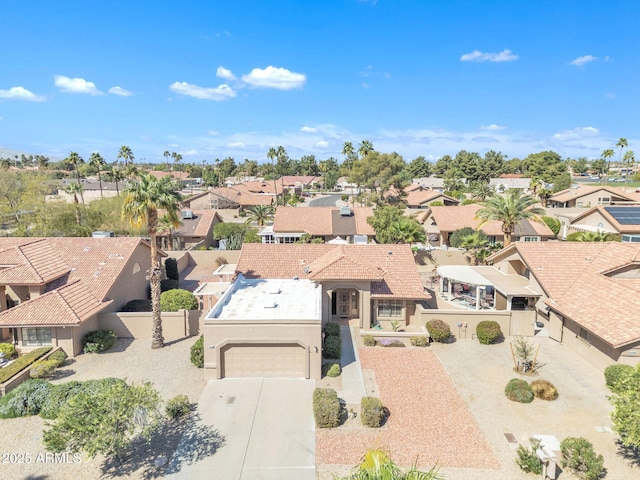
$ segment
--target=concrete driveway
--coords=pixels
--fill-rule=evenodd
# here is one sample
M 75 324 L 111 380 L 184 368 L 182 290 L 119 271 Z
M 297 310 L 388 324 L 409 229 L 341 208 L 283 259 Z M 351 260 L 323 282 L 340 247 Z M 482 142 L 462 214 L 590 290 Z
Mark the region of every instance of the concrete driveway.
M 210 480 L 315 480 L 315 426 L 312 409 L 312 396 L 315 385 L 313 380 L 291 379 L 224 379 L 209 381 L 198 402 L 199 422 L 217 430 L 225 438 L 224 444 L 215 454 L 190 465 L 183 465 L 180 471 L 165 478 L 185 480 L 205 479 Z M 179 448 L 189 448 L 188 444 Z

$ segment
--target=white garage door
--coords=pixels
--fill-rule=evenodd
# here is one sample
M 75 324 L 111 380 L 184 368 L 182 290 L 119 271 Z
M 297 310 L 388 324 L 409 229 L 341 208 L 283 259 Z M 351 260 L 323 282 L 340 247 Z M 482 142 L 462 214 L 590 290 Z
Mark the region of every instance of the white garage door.
M 222 353 L 222 360 L 223 366 L 222 373 L 223 377 L 261 377 L 284 378 L 306 378 L 306 349 L 296 344 L 235 344 L 227 347 Z

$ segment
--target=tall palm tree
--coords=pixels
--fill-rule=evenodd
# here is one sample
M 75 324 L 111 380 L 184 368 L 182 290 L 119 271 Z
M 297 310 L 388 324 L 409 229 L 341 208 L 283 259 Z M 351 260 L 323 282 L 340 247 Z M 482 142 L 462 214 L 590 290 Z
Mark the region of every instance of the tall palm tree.
M 151 252 L 151 268 L 149 272 L 149 277 L 151 288 L 152 314 L 152 348 L 162 348 L 164 343 L 160 310 L 160 283 L 162 272 L 157 253 L 158 209 L 164 209 L 169 220 L 176 228 L 179 224 L 178 213 L 179 194 L 175 191 L 175 185 L 169 177 L 158 178 L 149 174 L 142 174 L 138 180 L 130 185 L 122 209 L 123 217 L 128 220 L 131 224 L 139 227 L 144 226 L 149 236 Z
M 270 147 L 267 153 L 267 158 L 272 161 L 271 162 L 272 166 L 272 171 L 274 187 L 275 201 L 275 205 L 278 205 L 278 196 L 277 191 L 276 174 L 275 165 L 274 161 L 278 156 L 277 150 L 273 147 Z
M 349 171 L 350 171 L 349 176 L 349 180 L 351 184 L 351 197 L 355 203 L 354 197 L 353 174 L 353 156 L 355 155 L 355 151 L 353 147 L 352 143 L 347 141 L 343 145 L 342 154 L 345 155 L 345 161 L 348 161 Z
M 167 233 L 167 241 L 166 245 L 168 250 L 173 250 L 173 229 L 178 227 L 174 223 L 174 221 L 169 215 L 165 214 L 158 219 L 158 233 Z M 182 225 L 182 222 L 179 222 L 179 225 Z
M 540 215 L 544 215 L 544 208 L 533 206 L 537 203 L 537 199 L 531 195 L 524 194 L 521 189 L 509 189 L 504 196 L 500 195 L 496 195 L 481 203 L 482 207 L 476 213 L 477 218 L 482 220 L 481 225 L 490 221 L 498 221 L 502 223 L 502 231 L 504 234 L 504 246 L 507 247 L 511 242 L 512 235 L 515 231 L 517 224 L 523 220 L 529 220 L 540 221 Z
M 178 171 L 179 169 L 179 165 L 183 158 L 181 154 L 174 152 L 172 152 L 171 155 L 172 159 L 173 159 L 175 164 L 178 166 Z
M 83 205 L 85 204 L 84 197 L 82 191 L 80 180 L 79 169 L 79 165 L 85 163 L 84 159 L 76 152 L 72 151 L 66 159 L 64 159 L 64 163 L 70 165 L 76 172 L 77 183 L 80 187 L 80 192 Z
M 368 154 L 374 150 L 372 142 L 368 140 L 363 140 L 360 145 L 358 151 L 359 154 L 361 159 L 364 159 Z
M 135 158 L 131 149 L 131 148 L 125 145 L 126 146 L 121 146 L 121 147 L 117 155 L 117 159 L 123 158 L 124 160 L 125 166 L 125 170 L 129 162 L 133 162 Z
M 112 178 L 115 183 L 117 194 L 118 197 L 119 195 L 119 182 L 122 182 L 125 178 L 124 174 L 121 168 L 114 166 L 113 168 L 112 166 L 111 174 Z
M 601 156 L 607 165 L 607 173 L 608 175 L 608 170 L 610 170 L 610 160 L 614 155 L 614 150 L 612 149 L 607 149 L 602 152 Z
M 172 155 L 170 154 L 172 153 L 167 150 L 166 149 L 163 153 L 163 155 L 165 159 L 165 164 L 166 162 L 167 166 L 168 164 L 171 171 L 170 163 L 169 165 L 168 158 Z
M 628 146 L 628 142 L 626 138 L 620 138 L 616 144 L 617 145 L 615 146 L 620 148 L 618 165 L 619 164 L 621 163 L 622 156 L 622 152 L 623 148 L 627 148 Z
M 391 223 L 389 230 L 390 236 L 392 240 L 392 243 L 407 243 L 411 245 L 415 243 L 426 243 L 426 233 L 422 226 L 414 219 L 406 217 L 400 217 L 399 219 Z
M 106 165 L 106 160 L 97 152 L 95 152 L 90 155 L 89 164 L 97 169 L 97 172 L 99 181 L 99 185 L 101 194 L 101 198 L 103 198 L 103 189 L 101 177 L 101 172 L 102 168 Z
M 270 205 L 257 205 L 246 210 L 247 216 L 245 223 L 249 224 L 255 222 L 259 226 L 264 226 L 265 223 L 273 221 L 274 215 L 274 208 Z
M 624 155 L 623 158 L 624 163 L 629 166 L 626 173 L 625 178 L 625 182 L 626 184 L 628 178 L 630 177 L 634 170 L 635 162 L 635 155 L 633 150 L 627 150 Z
M 82 192 L 82 188 L 80 184 L 73 182 L 67 185 L 65 189 L 66 193 L 73 195 L 73 199 L 75 212 L 76 221 L 78 225 L 81 225 L 81 217 L 80 212 L 78 206 L 78 198 L 77 194 Z
M 484 247 L 488 244 L 488 240 L 486 236 L 483 232 L 479 231 L 474 231 L 474 232 L 464 236 L 460 239 L 461 241 L 459 246 L 464 249 L 469 253 L 469 263 L 476 266 L 478 262 L 478 258 L 477 254 L 478 250 Z
M 471 192 L 472 197 L 474 200 L 485 201 L 489 197 L 493 196 L 496 192 L 494 190 L 488 182 L 478 182 L 472 187 Z

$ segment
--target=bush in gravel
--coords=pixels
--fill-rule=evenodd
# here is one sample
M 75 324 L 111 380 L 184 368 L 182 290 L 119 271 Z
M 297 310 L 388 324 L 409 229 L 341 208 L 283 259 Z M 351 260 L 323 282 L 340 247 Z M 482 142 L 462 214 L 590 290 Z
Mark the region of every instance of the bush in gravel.
M 387 338 L 383 339 L 382 339 L 377 342 L 381 347 L 406 347 L 406 346 L 402 341 L 398 340 L 386 339 Z
M 198 302 L 194 294 L 188 290 L 180 289 L 173 289 L 161 293 L 160 300 L 160 307 L 162 312 L 176 312 L 181 309 L 188 310 L 196 310 L 198 307 Z
M 0 369 L 0 382 L 1 384 L 32 364 L 51 350 L 51 347 L 40 347 L 26 354 L 21 356 L 9 365 Z
M 66 360 L 68 358 L 66 353 L 61 349 L 59 349 L 51 354 L 48 358 L 50 360 L 54 360 L 56 363 L 56 368 L 58 368 L 62 366 Z
M 190 359 L 192 364 L 199 368 L 204 368 L 204 338 L 202 334 L 191 348 L 190 351 Z
M 375 397 L 366 396 L 361 398 L 361 408 L 360 412 L 362 424 L 372 428 L 379 428 L 384 420 L 385 414 L 383 405 L 380 399 Z
M 56 419 L 61 408 L 73 397 L 78 394 L 85 392 L 93 392 L 98 391 L 101 387 L 109 385 L 122 384 L 126 383 L 124 380 L 111 377 L 101 379 L 84 381 L 72 381 L 60 384 L 53 385 L 40 411 L 40 417 L 47 419 Z
M 176 259 L 170 257 L 165 260 L 165 269 L 167 278 L 171 280 L 179 281 L 179 272 L 177 263 Z
M 527 382 L 518 378 L 514 378 L 510 380 L 505 388 L 505 394 L 510 400 L 522 403 L 529 403 L 533 401 L 534 397 L 533 391 Z
M 98 353 L 107 350 L 113 346 L 117 339 L 115 332 L 111 330 L 97 330 L 87 333 L 84 337 L 84 353 Z
M 614 364 L 607 367 L 604 372 L 605 379 L 607 387 L 614 392 L 616 392 L 617 387 L 621 380 L 627 376 L 633 371 L 633 367 L 629 365 L 618 364 Z
M 530 383 L 531 389 L 535 397 L 540 399 L 549 401 L 554 400 L 558 398 L 558 393 L 557 389 L 554 384 L 546 380 L 535 380 Z
M 365 346 L 373 347 L 376 346 L 376 342 L 375 338 L 371 335 L 364 335 L 363 338 L 363 342 Z
M 172 419 L 176 419 L 188 414 L 191 410 L 191 405 L 187 396 L 185 395 L 178 395 L 168 401 L 165 407 L 165 411 L 168 417 Z
M 341 368 L 339 364 L 337 363 L 333 363 L 331 364 L 324 364 L 322 367 L 322 371 L 323 375 L 334 378 L 339 376 L 341 373 Z
M 9 359 L 10 359 L 16 355 L 16 351 L 14 345 L 10 343 L 0 343 L 0 354 L 4 354 L 4 358 L 8 360 Z
M 476 334 L 478 339 L 481 344 L 491 344 L 498 340 L 502 336 L 502 332 L 500 326 L 497 322 L 493 321 L 482 321 L 477 324 L 476 330 Z
M 530 438 L 530 449 L 520 444 L 516 452 L 517 456 L 516 461 L 517 465 L 526 473 L 532 473 L 538 475 L 542 473 L 543 467 L 543 463 L 537 455 L 536 452 L 540 444 L 540 440 L 534 438 Z
M 342 343 L 340 336 L 327 336 L 324 341 L 323 352 L 324 358 L 331 359 L 338 359 L 341 357 Z
M 0 418 L 13 418 L 39 414 L 42 406 L 45 402 L 50 393 L 52 386 L 50 383 L 44 380 L 27 380 L 0 399 Z
M 560 444 L 562 459 L 562 468 L 569 468 L 579 478 L 585 480 L 595 480 L 599 478 L 602 473 L 604 468 L 603 455 L 597 455 L 593 449 L 593 445 L 587 440 L 583 438 L 567 437 Z
M 340 423 L 340 416 L 341 408 L 340 401 L 335 390 L 328 388 L 315 388 L 313 395 L 313 409 L 316 426 L 320 428 L 332 428 L 337 427 Z
M 436 342 L 443 342 L 447 340 L 451 335 L 451 331 L 449 325 L 445 322 L 439 319 L 433 319 L 426 322 L 426 328 L 429 333 L 431 338 Z
M 30 371 L 30 378 L 45 378 L 51 376 L 54 372 L 58 366 L 58 362 L 55 360 L 48 359 L 46 360 L 40 360 L 36 362 L 31 366 Z
M 326 336 L 340 336 L 340 324 L 339 324 L 335 322 L 329 322 L 325 324 L 323 329 Z
M 410 339 L 411 345 L 419 347 L 424 347 L 428 346 L 429 342 L 429 337 L 423 336 L 411 336 Z
M 137 299 L 135 300 L 131 300 L 120 309 L 121 312 L 151 312 L 152 308 L 151 299 Z

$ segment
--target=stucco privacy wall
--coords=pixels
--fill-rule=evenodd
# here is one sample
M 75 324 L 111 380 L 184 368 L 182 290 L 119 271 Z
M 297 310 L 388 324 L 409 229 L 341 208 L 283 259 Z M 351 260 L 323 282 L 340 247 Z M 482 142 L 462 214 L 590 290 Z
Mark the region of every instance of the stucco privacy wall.
M 152 329 L 152 316 L 150 312 L 118 312 L 114 313 L 99 314 L 98 319 L 98 324 L 100 329 L 109 329 L 114 331 L 119 338 L 151 339 Z M 165 312 L 161 313 L 163 334 L 165 341 L 170 341 L 200 334 L 201 315 L 203 318 L 205 313 L 199 310 L 180 310 L 177 312 Z
M 241 252 L 237 250 L 190 250 L 188 251 L 166 251 L 167 255 L 177 260 L 179 273 L 182 273 L 187 267 L 196 265 L 205 268 L 209 268 L 213 273 L 218 267 L 217 260 L 221 258 L 225 259 L 228 264 L 237 264 Z

